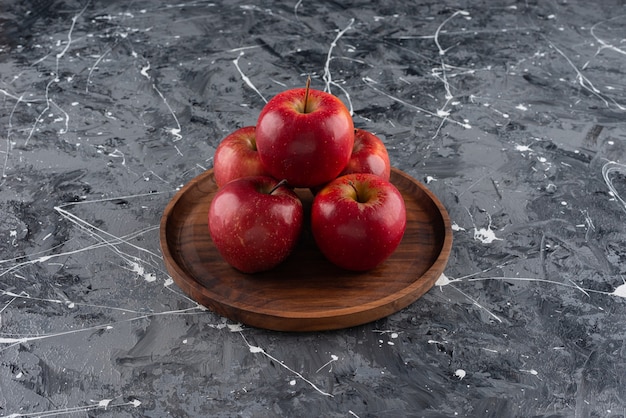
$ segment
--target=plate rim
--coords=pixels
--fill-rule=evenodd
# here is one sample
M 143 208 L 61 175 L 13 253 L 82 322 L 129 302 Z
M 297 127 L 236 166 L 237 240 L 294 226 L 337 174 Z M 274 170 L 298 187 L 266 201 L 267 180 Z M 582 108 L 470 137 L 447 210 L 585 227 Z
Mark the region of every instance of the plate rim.
M 394 292 L 373 301 L 369 301 L 359 305 L 360 309 L 355 311 L 355 306 L 311 311 L 284 311 L 247 304 L 243 304 L 239 301 L 225 300 L 205 286 L 178 263 L 178 258 L 173 255 L 173 250 L 169 247 L 168 230 L 168 223 L 175 208 L 190 189 L 201 184 L 213 175 L 213 169 L 208 169 L 190 180 L 171 198 L 164 210 L 160 223 L 160 243 L 164 262 L 169 274 L 174 281 L 192 300 L 208 309 L 228 318 L 233 319 L 220 311 L 240 310 L 245 312 L 242 316 L 252 315 L 286 321 L 329 320 L 335 318 L 349 318 L 354 316 L 359 317 L 373 311 L 384 310 L 384 314 L 377 314 L 375 318 L 345 326 L 336 327 L 326 326 L 319 328 L 314 327 L 315 330 L 327 330 L 347 327 L 365 323 L 385 317 L 406 307 L 416 301 L 433 287 L 438 277 L 432 277 L 438 273 L 442 274 L 447 264 L 451 251 L 453 238 L 450 218 L 446 208 L 430 189 L 407 173 L 397 168 L 391 167 L 392 175 L 399 175 L 420 189 L 437 209 L 437 213 L 441 217 L 443 229 L 441 247 L 438 254 L 431 262 L 427 270 L 417 277 L 406 286 Z M 195 287 L 211 293 L 207 296 L 213 303 L 212 307 L 192 297 L 186 289 Z M 418 296 L 413 295 L 421 285 L 421 279 L 427 276 L 431 282 Z M 251 326 L 268 329 L 287 330 L 293 330 L 292 327 L 267 327 L 257 324 Z

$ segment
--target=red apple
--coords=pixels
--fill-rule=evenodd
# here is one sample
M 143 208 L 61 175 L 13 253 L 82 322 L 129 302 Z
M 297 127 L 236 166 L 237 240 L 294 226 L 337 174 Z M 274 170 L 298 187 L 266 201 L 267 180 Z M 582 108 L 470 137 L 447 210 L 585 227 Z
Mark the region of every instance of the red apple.
M 345 269 L 357 271 L 364 271 L 372 269 L 380 264 L 392 254 L 401 242 L 406 226 L 406 210 L 404 200 L 401 194 L 393 184 L 371 173 L 354 173 L 337 178 L 326 186 L 315 196 L 311 211 L 311 228 L 316 244 L 327 259 L 336 265 Z
M 354 127 L 350 113 L 341 100 L 332 94 L 310 88 L 307 80 L 307 87 L 286 90 L 273 97 L 261 110 L 256 127 L 257 148 L 263 165 L 274 178 L 285 178 L 292 187 L 312 187 L 324 184 L 337 177 L 346 165 L 350 157 L 354 141 Z
M 254 126 L 247 126 L 239 129 L 232 132 L 221 141 L 216 150 L 214 156 L 214 173 L 216 184 L 220 187 L 235 179 L 248 176 L 265 175 L 270 174 L 264 169 L 257 151 L 255 128 Z
M 303 206 L 295 192 L 281 182 L 267 176 L 251 176 L 234 180 L 224 185 L 215 195 L 210 205 L 208 221 L 210 235 L 218 251 L 225 261 L 235 268 L 246 273 L 253 273 L 268 270 L 276 266 L 286 259 L 295 246 L 302 229 L 303 217 Z
M 353 149 L 349 160 L 346 166 L 340 175 L 355 173 L 371 173 L 379 176 L 388 181 L 390 177 L 391 166 L 389 156 L 386 148 L 381 139 L 372 133 L 365 130 L 356 128 Z

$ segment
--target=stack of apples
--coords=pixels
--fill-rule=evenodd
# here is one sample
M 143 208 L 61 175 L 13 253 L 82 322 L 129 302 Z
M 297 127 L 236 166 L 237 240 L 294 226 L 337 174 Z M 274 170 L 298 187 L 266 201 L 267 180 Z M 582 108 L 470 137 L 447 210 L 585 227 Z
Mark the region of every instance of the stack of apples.
M 311 88 L 309 78 L 305 87 L 286 90 L 273 97 L 261 110 L 256 125 L 237 129 L 222 140 L 214 154 L 214 176 L 218 189 L 211 202 L 208 217 L 209 233 L 221 257 L 233 267 L 245 273 L 253 273 L 272 269 L 284 261 L 295 248 L 303 229 L 304 223 L 308 222 L 316 245 L 329 261 L 346 270 L 363 271 L 372 269 L 387 259 L 399 245 L 406 228 L 406 209 L 402 195 L 390 181 L 390 160 L 384 144 L 376 135 L 363 129 L 355 129 L 350 113 L 341 100 L 332 94 Z M 293 189 L 310 188 L 314 195 L 309 218 L 305 220 L 302 200 Z

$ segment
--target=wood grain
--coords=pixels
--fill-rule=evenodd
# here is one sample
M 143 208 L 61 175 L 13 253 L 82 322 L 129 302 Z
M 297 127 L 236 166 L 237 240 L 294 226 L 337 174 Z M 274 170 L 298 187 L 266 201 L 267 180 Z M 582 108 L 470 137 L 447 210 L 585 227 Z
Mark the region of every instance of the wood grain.
M 432 287 L 445 268 L 452 246 L 452 231 L 447 211 L 435 196 L 423 185 L 405 173 L 393 168 L 390 181 L 402 192 L 407 210 L 407 228 L 401 244 L 390 258 L 373 270 L 363 273 L 346 272 L 328 262 L 315 246 L 307 222 L 298 246 L 285 262 L 271 271 L 251 275 L 238 272 L 223 261 L 212 242 L 208 230 L 208 212 L 211 200 L 217 190 L 212 169 L 191 180 L 169 202 L 162 216 L 160 234 L 161 246 L 166 266 L 176 284 L 194 300 L 219 314 L 237 322 L 266 329 L 285 331 L 306 331 L 339 329 L 363 324 L 392 314 L 414 302 Z M 309 208 L 313 198 L 308 189 L 298 189 L 305 208 Z

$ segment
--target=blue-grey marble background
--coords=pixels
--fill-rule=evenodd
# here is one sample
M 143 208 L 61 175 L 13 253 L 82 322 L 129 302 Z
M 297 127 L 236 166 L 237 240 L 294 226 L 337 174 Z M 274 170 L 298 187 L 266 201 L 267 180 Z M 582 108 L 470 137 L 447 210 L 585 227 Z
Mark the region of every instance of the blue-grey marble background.
M 626 416 L 626 8 L 623 1 L 305 1 L 167 1 L 3 0 L 0 10 L 0 416 L 210 417 L 387 417 Z M 333 92 L 351 109 L 356 126 L 375 132 L 386 142 L 393 165 L 424 182 L 446 206 L 454 226 L 454 244 L 448 266 L 435 287 L 409 307 L 374 323 L 334 332 L 280 333 L 242 326 L 203 309 L 181 291 L 166 272 L 159 247 L 159 222 L 165 206 L 181 186 L 210 167 L 218 142 L 236 127 L 253 124 L 265 101 L 282 90 L 303 86 L 309 74 L 314 88 Z

